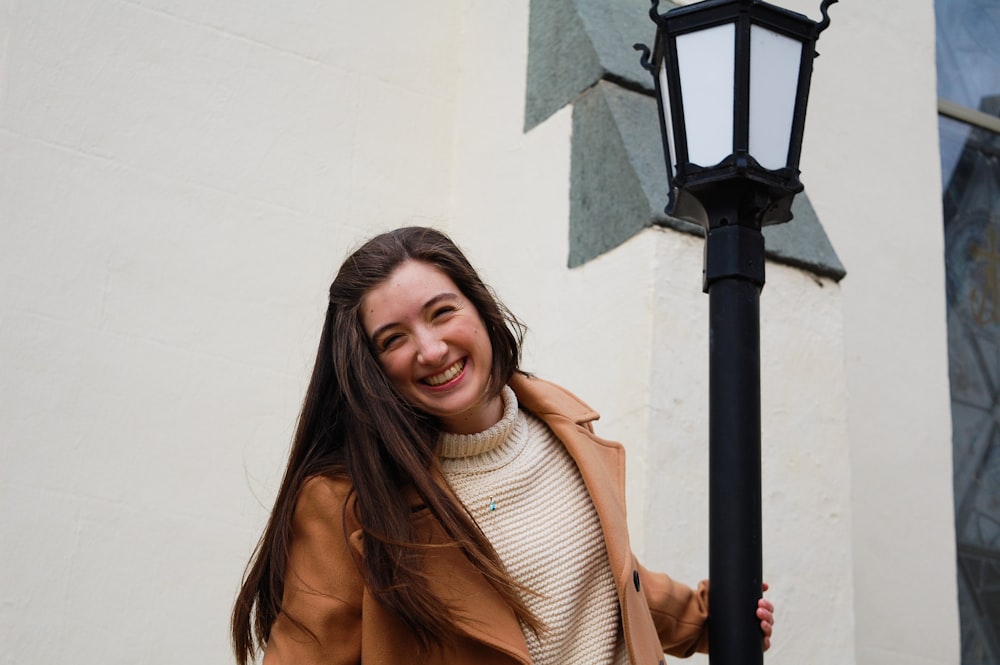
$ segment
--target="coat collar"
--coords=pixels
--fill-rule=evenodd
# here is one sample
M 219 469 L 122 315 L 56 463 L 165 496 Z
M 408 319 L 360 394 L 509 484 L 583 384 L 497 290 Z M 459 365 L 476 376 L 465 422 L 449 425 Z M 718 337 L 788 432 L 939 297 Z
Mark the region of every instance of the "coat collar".
M 553 416 L 567 418 L 576 424 L 583 425 L 599 419 L 600 414 L 571 392 L 555 384 L 521 372 L 516 372 L 508 383 L 514 391 L 520 404 L 547 422 Z

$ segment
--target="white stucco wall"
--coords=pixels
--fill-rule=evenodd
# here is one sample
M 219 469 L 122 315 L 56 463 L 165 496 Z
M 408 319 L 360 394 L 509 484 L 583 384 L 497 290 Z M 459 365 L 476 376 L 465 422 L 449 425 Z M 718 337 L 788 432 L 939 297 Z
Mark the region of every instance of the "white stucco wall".
M 840 4 L 830 9 L 835 22 L 822 38 L 809 118 L 810 142 L 802 163 L 810 196 L 849 274 L 842 284 L 854 528 L 853 551 L 858 664 L 958 663 L 959 647 L 954 543 L 951 445 L 940 184 L 937 133 L 933 1 Z
M 203 2 L 10 0 L 0 10 L 4 38 L 0 119 L 0 269 L 2 276 L 0 403 L 0 663 L 230 663 L 227 619 L 244 564 L 264 524 L 315 350 L 329 280 L 349 247 L 378 229 L 410 221 L 439 223 L 448 213 L 457 63 L 458 3 L 442 0 L 431 3 L 281 2 Z
M 315 349 L 329 278 L 349 248 L 375 231 L 410 222 L 449 229 L 511 308 L 530 325 L 524 367 L 566 384 L 605 414 L 598 431 L 629 446 L 631 525 L 645 562 L 692 583 L 707 573 L 707 297 L 700 292 L 701 241 L 674 232 L 649 230 L 580 269 L 566 270 L 571 108 L 523 134 L 528 1 L 453 0 L 397 4 L 333 2 L 169 2 L 165 0 L 0 1 L 0 355 L 0 639 L 2 663 L 228 662 L 227 618 L 241 572 L 270 507 Z M 958 654 L 950 484 L 950 449 L 935 119 L 932 2 L 890 1 L 836 4 L 817 61 L 802 167 L 811 200 L 850 275 L 839 285 L 782 266 L 770 266 L 762 303 L 765 576 L 780 607 L 773 663 L 956 663 Z M 788 6 L 816 17 L 818 3 L 788 0 Z

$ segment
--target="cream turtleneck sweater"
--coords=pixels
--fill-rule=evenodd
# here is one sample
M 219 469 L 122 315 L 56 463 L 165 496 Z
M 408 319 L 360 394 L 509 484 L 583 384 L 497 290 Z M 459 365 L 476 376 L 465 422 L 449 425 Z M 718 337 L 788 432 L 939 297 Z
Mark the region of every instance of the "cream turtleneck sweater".
M 512 389 L 503 388 L 504 416 L 495 426 L 473 435 L 442 434 L 439 447 L 442 468 L 453 489 L 485 534 L 514 580 L 534 593 L 525 593 L 524 601 L 530 611 L 548 628 L 539 638 L 525 628 L 525 635 L 532 661 L 537 665 L 623 665 L 629 663 L 621 635 L 619 603 L 598 518 L 579 471 L 566 449 L 541 420 L 519 409 Z

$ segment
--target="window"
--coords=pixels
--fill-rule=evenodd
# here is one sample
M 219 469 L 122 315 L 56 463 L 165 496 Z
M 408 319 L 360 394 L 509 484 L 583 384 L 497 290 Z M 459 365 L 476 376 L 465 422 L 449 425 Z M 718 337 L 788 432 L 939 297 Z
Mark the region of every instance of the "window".
M 993 0 L 936 0 L 938 93 L 947 279 L 949 353 L 952 407 L 955 510 L 963 665 L 983 665 L 1000 662 L 1000 39 L 1000 4 Z

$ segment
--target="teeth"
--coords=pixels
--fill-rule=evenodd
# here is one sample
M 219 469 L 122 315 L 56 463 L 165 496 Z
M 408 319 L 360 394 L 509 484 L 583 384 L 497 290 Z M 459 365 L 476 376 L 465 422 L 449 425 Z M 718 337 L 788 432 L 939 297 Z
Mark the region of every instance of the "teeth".
M 437 386 L 445 383 L 449 381 L 459 374 L 464 367 L 464 361 L 459 361 L 444 371 L 436 375 L 424 379 L 424 382 L 432 386 Z

